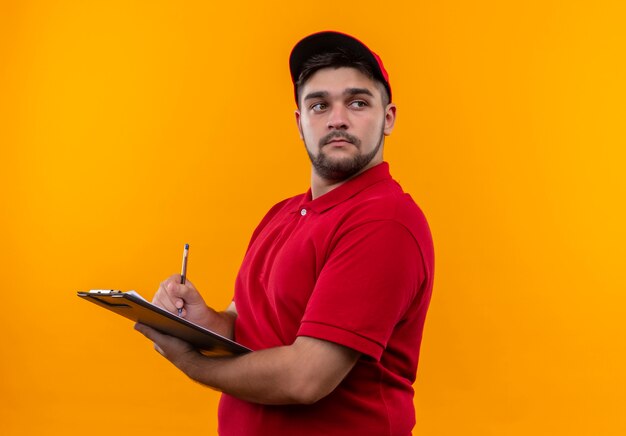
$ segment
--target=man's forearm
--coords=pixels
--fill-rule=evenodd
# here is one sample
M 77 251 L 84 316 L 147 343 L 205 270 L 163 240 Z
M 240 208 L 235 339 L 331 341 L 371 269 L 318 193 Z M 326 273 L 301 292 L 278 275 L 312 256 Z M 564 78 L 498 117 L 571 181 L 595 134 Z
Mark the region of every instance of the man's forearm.
M 202 384 L 223 392 L 248 401 L 265 404 L 293 404 L 309 402 L 306 391 L 306 386 L 299 387 L 298 377 L 293 376 L 294 365 L 291 361 L 287 347 L 279 347 L 236 357 L 211 358 L 198 354 L 178 367 L 192 379 Z
M 212 358 L 196 353 L 187 353 L 177 361 L 173 361 L 182 371 L 195 381 L 223 392 L 248 401 L 265 404 L 312 404 L 332 392 L 348 373 L 357 361 L 359 353 L 339 345 L 310 338 L 299 338 L 293 345 L 267 349 L 236 357 Z

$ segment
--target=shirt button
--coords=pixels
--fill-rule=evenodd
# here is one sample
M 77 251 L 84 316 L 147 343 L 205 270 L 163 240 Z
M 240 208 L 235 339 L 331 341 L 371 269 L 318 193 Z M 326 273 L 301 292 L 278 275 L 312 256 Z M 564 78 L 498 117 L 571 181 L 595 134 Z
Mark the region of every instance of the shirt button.
M 307 210 L 303 208 L 300 212 L 302 216 L 305 216 L 307 214 Z

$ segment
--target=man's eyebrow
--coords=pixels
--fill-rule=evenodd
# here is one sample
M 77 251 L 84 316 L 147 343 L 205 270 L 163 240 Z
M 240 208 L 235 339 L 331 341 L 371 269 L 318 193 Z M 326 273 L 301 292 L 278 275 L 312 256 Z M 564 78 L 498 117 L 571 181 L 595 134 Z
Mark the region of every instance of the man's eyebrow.
M 318 98 L 324 98 L 328 96 L 329 95 L 328 92 L 324 91 L 315 91 L 317 92 L 312 92 L 306 95 L 303 100 L 313 99 Z
M 344 91 L 344 95 L 349 95 L 353 96 L 354 95 L 365 94 L 374 97 L 373 93 L 368 89 L 366 88 L 349 88 Z
M 373 93 L 369 89 L 365 88 L 347 88 L 342 94 L 351 96 L 363 94 L 368 95 L 374 97 Z M 308 94 L 302 99 L 305 100 L 320 98 L 327 98 L 330 94 L 326 91 L 316 91 Z

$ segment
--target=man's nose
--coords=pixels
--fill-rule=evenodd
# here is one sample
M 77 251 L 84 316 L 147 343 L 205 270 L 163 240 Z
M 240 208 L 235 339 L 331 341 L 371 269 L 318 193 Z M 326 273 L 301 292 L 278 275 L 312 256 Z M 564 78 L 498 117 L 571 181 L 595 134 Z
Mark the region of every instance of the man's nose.
M 327 124 L 328 130 L 335 130 L 337 129 L 346 130 L 349 126 L 347 110 L 343 104 L 337 104 L 332 107 L 329 113 Z

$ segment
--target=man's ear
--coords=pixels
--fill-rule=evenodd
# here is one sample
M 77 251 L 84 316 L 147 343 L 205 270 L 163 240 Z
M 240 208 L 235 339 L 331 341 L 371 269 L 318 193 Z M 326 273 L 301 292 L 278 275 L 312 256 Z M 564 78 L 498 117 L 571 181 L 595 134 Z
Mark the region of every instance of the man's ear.
M 385 112 L 384 131 L 384 136 L 389 136 L 393 130 L 395 124 L 396 116 L 396 108 L 395 104 L 391 103 L 387 105 Z
M 295 115 L 297 126 L 299 133 L 301 139 L 303 139 L 303 136 L 301 124 L 301 115 L 299 110 L 295 110 Z

